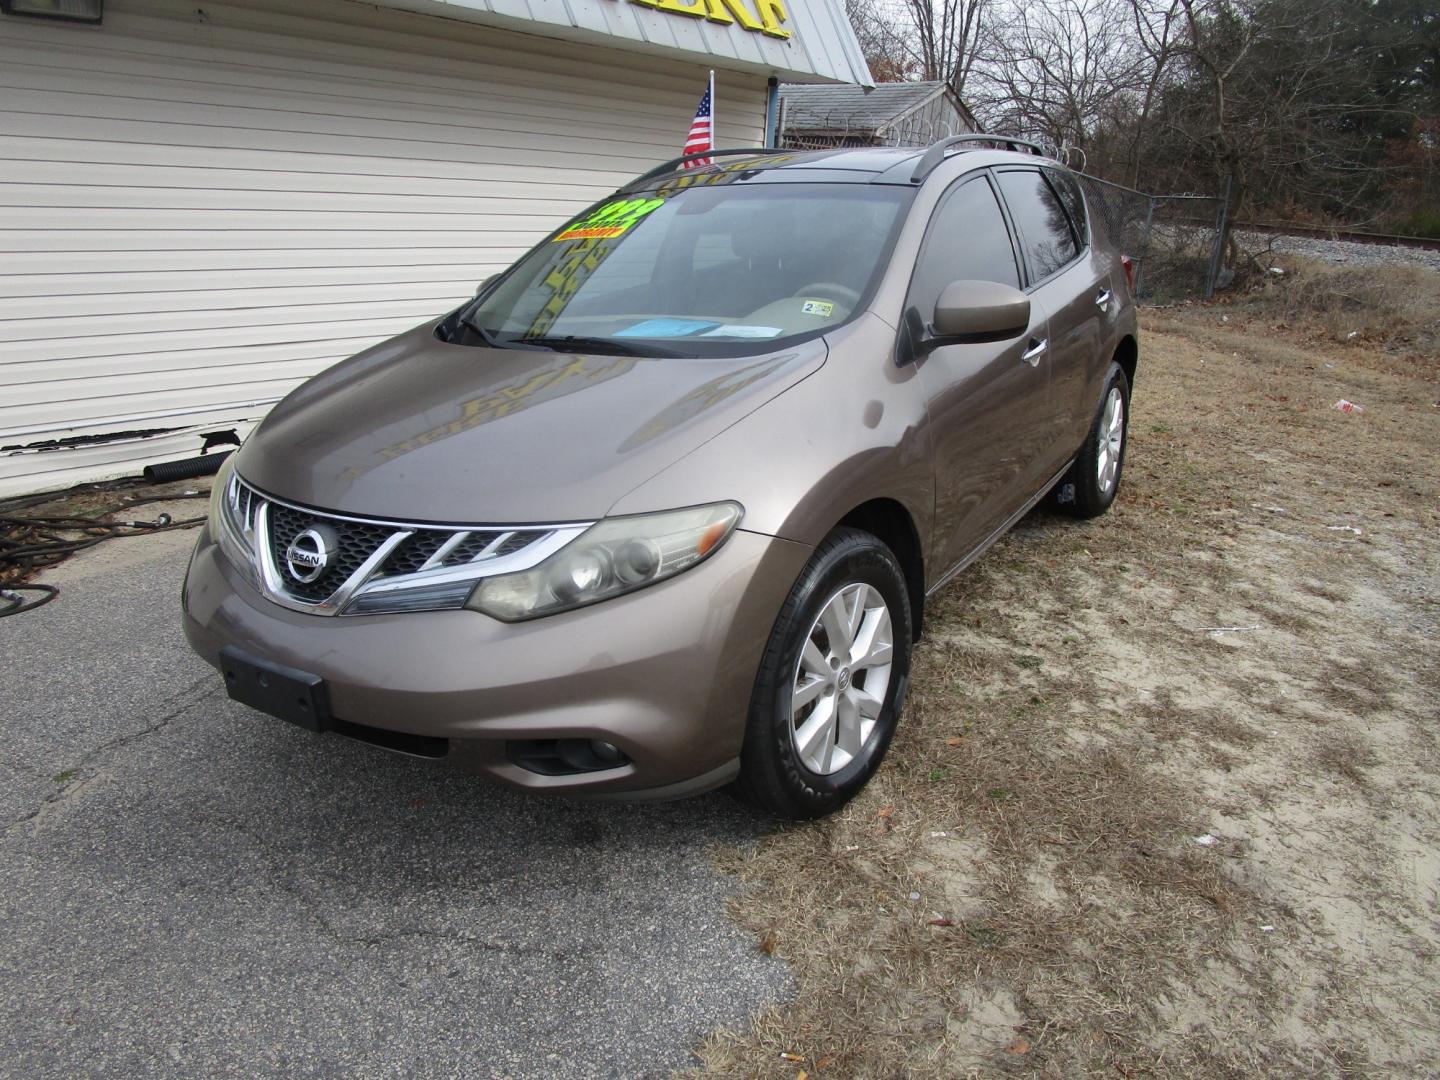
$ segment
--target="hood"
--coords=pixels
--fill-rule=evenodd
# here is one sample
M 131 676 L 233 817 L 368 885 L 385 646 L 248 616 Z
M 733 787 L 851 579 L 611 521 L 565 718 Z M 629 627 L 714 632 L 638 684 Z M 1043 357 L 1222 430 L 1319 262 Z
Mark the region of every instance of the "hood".
M 823 365 L 827 348 L 820 339 L 776 353 L 729 359 L 690 359 L 605 356 L 450 345 L 436 338 L 430 323 L 367 350 L 309 380 L 278 404 L 248 438 L 236 461 L 239 473 L 263 491 L 303 504 L 352 514 L 409 521 L 490 524 L 590 520 L 602 517 L 618 499 Z

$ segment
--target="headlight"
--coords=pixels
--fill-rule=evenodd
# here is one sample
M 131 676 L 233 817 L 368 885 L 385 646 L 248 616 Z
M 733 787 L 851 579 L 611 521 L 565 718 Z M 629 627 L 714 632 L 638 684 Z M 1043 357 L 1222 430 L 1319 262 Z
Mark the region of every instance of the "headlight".
M 245 575 L 247 579 L 258 586 L 258 575 L 253 530 L 255 510 L 254 500 L 248 488 L 241 484 L 236 476 L 234 463 L 236 455 L 232 452 L 220 466 L 212 486 L 208 524 L 210 537 L 219 545 L 227 560 Z
M 221 530 L 223 506 L 234 478 L 234 454 L 230 453 L 222 462 L 215 476 L 212 486 L 209 503 L 208 530 L 212 538 L 218 542 Z
M 737 526 L 743 511 L 738 504 L 727 502 L 675 511 L 603 520 L 531 570 L 482 579 L 465 606 L 510 623 L 569 610 L 630 592 L 673 576 L 699 563 L 721 546 Z

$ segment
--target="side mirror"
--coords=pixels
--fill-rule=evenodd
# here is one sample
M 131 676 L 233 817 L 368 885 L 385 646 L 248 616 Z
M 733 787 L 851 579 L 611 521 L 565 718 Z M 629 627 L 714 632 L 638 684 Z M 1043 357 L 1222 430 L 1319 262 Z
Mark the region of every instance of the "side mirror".
M 1028 328 L 1030 320 L 1030 300 L 1015 287 L 994 282 L 974 280 L 959 280 L 947 285 L 938 299 L 930 335 L 932 346 L 971 341 L 991 341 L 1017 337 Z
M 492 283 L 498 279 L 501 275 L 497 273 L 491 275 L 480 282 L 475 291 L 475 295 L 479 295 L 485 291 Z

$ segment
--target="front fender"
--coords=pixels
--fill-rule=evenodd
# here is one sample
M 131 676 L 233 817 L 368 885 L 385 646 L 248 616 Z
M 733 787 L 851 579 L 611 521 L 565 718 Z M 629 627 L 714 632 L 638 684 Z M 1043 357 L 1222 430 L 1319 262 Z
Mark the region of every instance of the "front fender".
M 746 509 L 740 528 L 810 545 L 817 544 L 850 510 L 875 498 L 893 499 L 908 510 L 923 544 L 930 536 L 934 505 L 934 481 L 923 394 L 914 366 L 897 367 L 894 362 L 895 330 L 878 317 L 869 314 L 839 331 L 830 342 L 830 355 L 822 368 L 624 496 L 610 511 L 613 515 L 639 513 L 727 499 L 739 500 Z

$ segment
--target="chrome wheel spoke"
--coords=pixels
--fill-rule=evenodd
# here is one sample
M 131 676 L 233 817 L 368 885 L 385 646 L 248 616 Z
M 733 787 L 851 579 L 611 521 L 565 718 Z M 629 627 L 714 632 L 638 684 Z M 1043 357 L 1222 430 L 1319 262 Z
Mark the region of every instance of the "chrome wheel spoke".
M 828 678 L 831 673 L 831 668 L 822 650 L 814 643 L 813 632 L 811 637 L 806 640 L 801 652 L 800 665 L 803 670 L 812 675 L 823 678 Z
M 792 698 L 792 714 L 799 711 L 816 699 L 823 693 L 827 685 L 827 680 L 819 677 L 813 677 L 808 681 L 801 684 L 795 689 Z
M 852 639 L 850 631 L 850 618 L 846 603 L 846 590 L 842 590 L 834 596 L 821 612 L 820 621 L 829 639 L 829 651 L 832 657 L 843 655 Z
M 836 703 L 833 697 L 823 698 L 794 734 L 796 750 L 807 766 L 818 771 L 824 771 L 816 767 L 829 756 L 829 746 L 833 744 L 836 721 Z
M 861 670 L 889 663 L 893 654 L 893 641 L 888 610 L 882 605 L 868 610 L 850 651 L 849 661 L 852 668 Z
M 864 719 L 873 721 L 879 717 L 883 702 L 863 688 L 853 687 L 847 693 L 847 699 L 852 702 L 858 715 Z
M 843 751 L 849 760 L 853 760 L 861 751 L 864 740 L 864 733 L 862 729 L 862 714 L 851 692 L 847 691 L 837 703 L 838 718 L 836 739 L 839 749 Z

